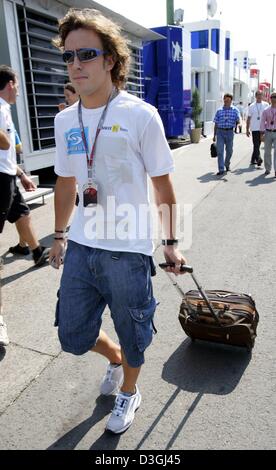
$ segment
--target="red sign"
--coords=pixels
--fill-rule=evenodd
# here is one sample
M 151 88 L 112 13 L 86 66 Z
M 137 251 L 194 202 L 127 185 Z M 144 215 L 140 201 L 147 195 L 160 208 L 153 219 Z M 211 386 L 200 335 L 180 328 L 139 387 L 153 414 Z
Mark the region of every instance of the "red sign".
M 251 69 L 250 72 L 250 77 L 253 78 L 258 78 L 259 74 L 259 69 Z

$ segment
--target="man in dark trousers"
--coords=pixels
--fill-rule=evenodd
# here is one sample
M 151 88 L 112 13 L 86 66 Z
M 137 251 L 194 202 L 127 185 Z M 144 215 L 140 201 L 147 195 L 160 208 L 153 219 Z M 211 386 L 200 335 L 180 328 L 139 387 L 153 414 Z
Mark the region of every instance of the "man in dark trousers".
M 49 249 L 41 246 L 35 234 L 31 221 L 30 210 L 23 197 L 17 185 L 16 178 L 19 177 L 25 190 L 31 191 L 36 188 L 32 181 L 17 164 L 15 136 L 16 132 L 11 116 L 10 105 L 15 104 L 19 85 L 16 73 L 9 66 L 1 65 L 0 68 L 0 233 L 2 233 L 6 220 L 11 223 L 15 223 L 21 240 L 27 243 L 32 251 L 33 258 L 35 266 L 41 266 L 47 261 L 49 253 Z M 0 314 L 0 344 L 5 346 L 9 343 L 6 331 L 6 327 Z M 24 254 L 27 247 L 20 247 L 19 243 L 18 245 L 9 250 L 15 254 Z
M 263 95 L 261 91 L 257 91 L 255 94 L 256 101 L 250 105 L 248 111 L 248 115 L 246 125 L 246 133 L 249 138 L 252 132 L 253 151 L 250 164 L 253 165 L 257 164 L 260 167 L 263 161 L 260 154 L 261 136 L 260 128 L 262 115 L 264 110 L 270 105 L 267 102 L 263 101 Z

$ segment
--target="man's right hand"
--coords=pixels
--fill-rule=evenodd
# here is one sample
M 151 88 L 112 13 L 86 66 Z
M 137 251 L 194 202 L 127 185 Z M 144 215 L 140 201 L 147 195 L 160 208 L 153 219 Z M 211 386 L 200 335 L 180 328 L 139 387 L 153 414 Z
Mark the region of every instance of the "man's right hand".
M 63 263 L 66 247 L 67 243 L 67 239 L 62 238 L 58 240 L 54 240 L 54 242 L 50 251 L 49 256 L 49 263 L 53 268 L 58 269 Z
M 247 137 L 250 137 L 251 133 L 248 129 L 246 132 Z

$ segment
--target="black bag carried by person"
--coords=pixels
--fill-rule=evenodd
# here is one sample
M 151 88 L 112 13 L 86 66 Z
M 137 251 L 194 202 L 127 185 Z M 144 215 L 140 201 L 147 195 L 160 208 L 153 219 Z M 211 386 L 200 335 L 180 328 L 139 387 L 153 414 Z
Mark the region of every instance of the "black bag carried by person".
M 198 289 L 184 293 L 180 286 L 174 281 L 174 285 L 182 297 L 182 302 L 180 306 L 179 319 L 181 325 L 185 333 L 195 342 L 196 339 L 236 346 L 244 347 L 250 350 L 254 347 L 255 339 L 257 335 L 257 328 L 259 317 L 254 301 L 249 294 L 219 290 L 209 290 L 205 291 L 199 284 L 195 277 L 192 266 L 182 265 L 180 270 L 184 272 L 189 272 Z M 165 263 L 160 266 L 164 268 L 171 264 Z
M 216 158 L 217 156 L 217 148 L 215 143 L 212 143 L 210 147 L 210 151 L 211 155 L 212 158 Z

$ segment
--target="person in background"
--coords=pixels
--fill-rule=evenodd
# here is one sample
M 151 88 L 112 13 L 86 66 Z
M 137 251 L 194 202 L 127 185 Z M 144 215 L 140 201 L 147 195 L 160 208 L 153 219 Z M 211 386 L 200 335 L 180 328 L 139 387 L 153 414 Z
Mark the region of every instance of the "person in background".
M 8 252 L 17 255 L 21 255 L 26 256 L 30 254 L 30 251 L 28 246 L 25 242 L 21 237 L 19 232 L 19 243 L 15 246 L 9 248 Z M 16 129 L 15 130 L 15 145 L 16 151 L 17 163 L 20 164 L 21 162 L 21 157 L 23 150 L 22 143 L 19 135 Z
M 2 233 L 7 220 L 11 223 L 15 223 L 21 240 L 25 240 L 31 248 L 35 266 L 41 266 L 47 261 L 49 253 L 49 249 L 40 245 L 36 236 L 31 222 L 30 211 L 17 185 L 16 177 L 19 177 L 25 190 L 32 191 L 36 188 L 32 181 L 17 164 L 16 152 L 15 129 L 11 115 L 10 105 L 15 104 L 18 93 L 19 82 L 15 71 L 6 65 L 0 65 L 0 233 Z M 8 346 L 9 340 L 6 325 L 3 320 L 2 311 L 2 299 L 0 299 L 1 308 L 0 317 L 0 346 Z M 19 243 L 16 247 L 11 247 L 19 253 L 20 247 Z M 2 269 L 4 259 L 0 258 L 0 269 Z
M 64 89 L 65 103 L 60 103 L 58 107 L 59 107 L 59 111 L 62 111 L 68 107 L 79 101 L 79 95 L 77 94 L 75 89 L 71 82 L 69 82 L 65 84 Z M 79 203 L 79 195 L 77 191 L 76 196 L 76 201 L 75 203 L 77 207 Z
M 264 110 L 269 106 L 267 102 L 263 101 L 263 95 L 261 91 L 256 91 L 255 95 L 256 101 L 249 106 L 248 110 L 248 114 L 246 124 L 246 134 L 249 138 L 252 132 L 253 151 L 250 164 L 253 165 L 257 164 L 260 167 L 263 161 L 260 154 L 261 136 L 260 128 L 262 115 Z
M 217 176 L 222 176 L 224 173 L 224 167 L 227 173 L 230 169 L 230 163 L 233 152 L 233 148 L 234 130 L 240 122 L 240 115 L 239 111 L 236 107 L 232 105 L 233 95 L 228 93 L 224 94 L 224 106 L 217 110 L 214 120 L 215 125 L 214 128 L 214 133 L 213 142 L 217 142 L 218 166 L 218 171 Z M 226 149 L 226 157 L 224 162 L 224 146 Z
M 240 116 L 240 123 L 238 124 L 236 124 L 235 131 L 235 133 L 242 133 L 242 124 L 244 120 L 245 116 L 245 112 L 244 107 L 242 102 L 238 102 L 240 103 L 235 107 L 239 110 Z
M 59 111 L 61 111 L 65 109 L 67 107 L 72 105 L 79 100 L 79 95 L 77 94 L 75 89 L 71 82 L 69 82 L 65 84 L 64 89 L 65 103 L 61 103 L 58 105 Z
M 276 179 L 276 92 L 273 92 L 270 97 L 271 101 L 271 106 L 269 106 L 264 110 L 262 115 L 260 128 L 261 136 L 262 141 L 264 139 L 265 146 L 264 161 L 265 171 L 265 175 L 269 175 L 271 171 L 272 167 L 272 146 L 274 149 L 274 175 Z
M 35 234 L 33 226 L 31 221 L 30 210 L 23 197 L 17 184 L 16 178 L 19 177 L 22 185 L 26 191 L 34 191 L 37 187 L 17 164 L 16 153 L 15 134 L 15 130 L 11 115 L 10 105 L 15 104 L 18 93 L 18 89 L 19 85 L 17 76 L 14 70 L 5 65 L 1 65 L 0 68 L 0 233 L 2 233 L 6 221 L 15 224 L 21 240 L 25 241 L 31 249 L 35 266 L 41 266 L 48 260 L 49 248 L 41 246 Z M 19 244 L 9 250 L 15 254 L 26 254 L 21 252 Z

